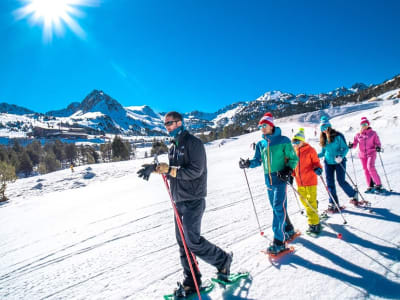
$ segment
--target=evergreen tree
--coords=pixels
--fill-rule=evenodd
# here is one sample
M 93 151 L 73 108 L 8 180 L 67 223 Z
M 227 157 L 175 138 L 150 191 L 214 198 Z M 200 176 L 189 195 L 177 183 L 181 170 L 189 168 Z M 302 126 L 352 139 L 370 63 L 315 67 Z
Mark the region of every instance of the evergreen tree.
M 27 151 L 24 150 L 20 156 L 19 159 L 19 166 L 17 171 L 18 173 L 20 172 L 24 173 L 25 177 L 29 176 L 33 170 L 33 167 L 32 162 L 27 152 Z
M 26 151 L 29 156 L 30 160 L 31 160 L 33 165 L 37 165 L 40 163 L 40 159 L 43 155 L 43 150 L 40 142 L 36 140 L 34 141 L 26 147 Z
M 111 143 L 100 144 L 100 151 L 102 158 L 103 162 L 110 161 L 111 159 L 112 154 L 112 150 Z
M 5 194 L 6 189 L 7 185 L 8 182 L 12 182 L 16 180 L 17 179 L 14 166 L 11 165 L 4 161 L 0 161 L 0 202 L 7 201 L 8 199 Z
M 168 148 L 164 142 L 160 141 L 154 141 L 152 145 L 151 154 L 151 156 L 163 154 L 168 152 Z
M 113 159 L 120 160 L 128 160 L 129 158 L 129 151 L 125 144 L 119 136 L 115 136 L 115 137 L 112 143 Z
M 65 154 L 65 158 L 72 164 L 76 158 L 77 156 L 77 148 L 75 144 L 73 143 L 69 143 L 71 144 L 67 144 L 64 149 Z
M 60 169 L 61 168 L 61 164 L 59 160 L 57 160 L 55 154 L 52 152 L 48 152 L 50 153 L 46 153 L 46 154 L 43 161 L 43 165 L 41 166 L 41 170 L 42 170 L 46 173 L 52 172 Z

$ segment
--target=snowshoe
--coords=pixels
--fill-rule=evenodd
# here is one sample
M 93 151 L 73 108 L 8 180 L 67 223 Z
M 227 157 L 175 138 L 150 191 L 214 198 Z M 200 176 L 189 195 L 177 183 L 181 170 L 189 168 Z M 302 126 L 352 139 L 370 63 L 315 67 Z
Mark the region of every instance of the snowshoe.
M 276 260 L 286 255 L 287 254 L 291 253 L 295 251 L 295 249 L 293 246 L 289 247 L 284 246 L 284 248 L 280 251 L 275 253 L 269 252 L 269 250 L 270 246 L 267 250 L 262 250 L 261 252 L 267 255 L 268 255 L 271 260 Z
M 287 232 L 285 232 L 285 239 L 286 243 L 290 243 L 296 239 L 297 237 L 301 235 L 301 232 L 297 230 L 293 230 L 293 229 Z
M 319 215 L 320 219 L 325 220 L 329 218 L 329 216 L 327 212 L 325 211 L 324 211 Z
M 195 288 L 190 286 L 185 286 L 181 283 L 177 281 L 177 288 L 175 288 L 173 293 L 172 294 L 164 295 L 163 299 L 168 300 L 184 300 L 182 299 L 188 300 L 193 299 L 197 297 L 197 292 Z M 200 288 L 200 293 L 203 294 L 208 293 L 214 288 L 215 284 L 209 280 L 205 281 Z
M 218 276 L 216 277 L 218 278 L 211 278 L 212 281 L 220 284 L 226 286 L 224 285 L 229 285 L 233 284 L 237 282 L 241 279 L 243 278 L 247 278 L 249 274 L 249 272 L 241 271 L 240 272 L 232 273 L 223 280 Z
M 328 210 L 323 211 L 330 214 L 339 213 L 339 211 L 336 205 L 332 205 L 330 204 L 327 209 Z M 345 209 L 345 206 L 339 206 L 339 207 L 341 211 Z
M 374 193 L 374 188 L 372 187 L 368 187 L 365 191 L 364 193 L 370 194 Z

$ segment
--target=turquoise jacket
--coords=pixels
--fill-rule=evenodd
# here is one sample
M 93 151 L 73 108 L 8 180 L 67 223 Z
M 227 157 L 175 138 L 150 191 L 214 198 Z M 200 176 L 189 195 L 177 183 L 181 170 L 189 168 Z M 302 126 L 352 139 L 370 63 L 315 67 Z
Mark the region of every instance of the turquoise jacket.
M 335 160 L 336 156 L 340 156 L 344 159 L 347 154 L 349 150 L 349 149 L 344 140 L 340 134 L 339 134 L 334 138 L 333 142 L 329 143 L 327 142 L 325 147 L 324 148 L 323 146 L 321 151 L 318 155 L 319 158 L 324 157 L 326 163 L 331 164 L 337 164 Z

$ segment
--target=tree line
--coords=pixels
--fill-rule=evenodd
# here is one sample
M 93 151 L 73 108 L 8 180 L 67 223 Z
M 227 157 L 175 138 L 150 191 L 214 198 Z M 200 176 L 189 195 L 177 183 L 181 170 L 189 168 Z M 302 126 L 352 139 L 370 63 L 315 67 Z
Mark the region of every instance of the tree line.
M 115 161 L 128 160 L 135 157 L 135 148 L 128 142 L 122 140 L 119 136 L 115 136 L 112 142 L 99 145 L 77 145 L 74 143 L 64 143 L 59 140 L 42 145 L 38 139 L 23 147 L 18 140 L 13 140 L 10 145 L 0 145 L 0 202 L 7 200 L 5 195 L 6 183 L 14 180 L 18 177 L 26 177 L 35 174 L 44 174 L 73 166 Z

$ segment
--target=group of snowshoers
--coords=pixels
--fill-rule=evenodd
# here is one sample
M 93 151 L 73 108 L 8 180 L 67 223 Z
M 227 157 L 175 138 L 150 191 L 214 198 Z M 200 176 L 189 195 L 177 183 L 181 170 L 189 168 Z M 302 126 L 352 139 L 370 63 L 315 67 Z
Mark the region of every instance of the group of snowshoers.
M 286 242 L 294 237 L 296 233 L 287 213 L 287 187 L 293 185 L 294 178 L 297 184 L 297 193 L 307 213 L 309 227 L 307 231 L 314 234 L 319 234 L 321 230 L 321 221 L 318 212 L 317 191 L 318 175 L 323 182 L 329 195 L 328 213 L 340 212 L 340 202 L 336 192 L 335 179 L 354 205 L 360 205 L 359 192 L 346 181 L 346 156 L 350 149 L 359 147 L 359 154 L 364 170 L 368 186 L 367 192 L 380 192 L 382 188 L 381 181 L 375 167 L 376 153 L 381 151 L 381 144 L 378 135 L 371 129 L 369 120 L 363 116 L 360 123 L 361 128 L 351 143 L 347 144 L 344 135 L 334 129 L 326 116 L 321 117 L 320 128 L 320 145 L 322 149 L 319 154 L 306 140 L 303 127 L 291 139 L 283 135 L 280 128 L 275 126 L 273 115 L 268 112 L 260 119 L 258 125 L 263 137 L 255 146 L 255 153 L 252 159 L 240 159 L 239 164 L 240 169 L 263 167 L 268 196 L 273 212 L 272 228 L 274 235 L 273 241 L 267 249 L 268 254 L 276 255 L 286 250 Z M 145 164 L 136 174 L 147 181 L 152 173 L 162 174 L 164 179 L 170 182 L 166 185 L 169 190 L 175 213 L 175 230 L 184 278 L 174 293 L 176 297 L 189 295 L 198 292 L 201 287 L 201 276 L 196 257 L 216 267 L 218 280 L 229 281 L 230 268 L 234 254 L 226 252 L 206 239 L 201 234 L 201 224 L 206 205 L 205 200 L 207 192 L 207 165 L 205 148 L 202 141 L 187 131 L 180 113 L 173 111 L 165 115 L 164 125 L 172 139 L 168 154 L 169 163 L 157 163 Z M 324 158 L 324 168 L 320 162 L 320 158 Z M 321 175 L 325 171 L 326 184 Z
M 268 253 L 277 254 L 286 249 L 285 242 L 289 240 L 295 235 L 295 231 L 287 213 L 287 186 L 293 184 L 293 177 L 295 178 L 299 197 L 306 210 L 309 227 L 307 233 L 319 234 L 321 230 L 320 216 L 318 212 L 317 191 L 318 175 L 325 185 L 322 174 L 325 170 L 326 186 L 329 197 L 329 204 L 326 212 L 335 213 L 340 211 L 340 202 L 336 192 L 335 173 L 337 182 L 349 198 L 353 205 L 358 206 L 365 202 L 359 200 L 359 191 L 346 181 L 346 156 L 349 150 L 359 146 L 359 157 L 362 163 L 368 187 L 367 193 L 373 192 L 378 193 L 383 192 L 381 181 L 375 167 L 377 152 L 381 152 L 381 144 L 377 133 L 371 129 L 369 120 L 365 117 L 361 119 L 360 130 L 348 145 L 343 134 L 332 128 L 329 118 L 325 116 L 321 117 L 320 126 L 320 139 L 319 143 L 322 149 L 319 154 L 306 140 L 304 129 L 300 128 L 291 140 L 282 135 L 280 128 L 275 126 L 273 117 L 271 113 L 266 113 L 259 122 L 259 128 L 262 133 L 262 139 L 257 143 L 253 159 L 240 159 L 239 167 L 243 169 L 256 167 L 262 164 L 270 202 L 273 209 L 273 218 L 272 229 L 274 233 L 274 240 L 267 250 Z M 320 162 L 320 158 L 324 158 L 324 168 Z

